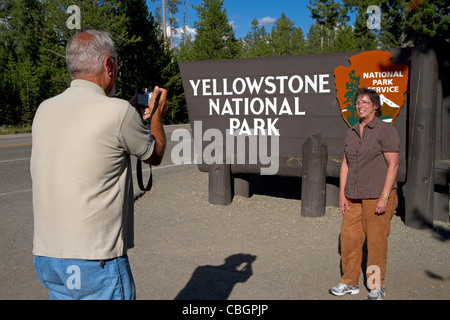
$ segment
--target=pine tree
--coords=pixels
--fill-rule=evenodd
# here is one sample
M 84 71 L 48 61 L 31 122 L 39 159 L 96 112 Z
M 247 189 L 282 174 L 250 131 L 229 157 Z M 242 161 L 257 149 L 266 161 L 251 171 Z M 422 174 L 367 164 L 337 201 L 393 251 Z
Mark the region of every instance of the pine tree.
M 19 123 L 30 123 L 35 111 L 40 101 L 38 95 L 40 83 L 40 76 L 37 72 L 37 67 L 39 64 L 39 55 L 42 24 L 42 18 L 40 13 L 42 9 L 42 4 L 37 0 L 19 0 L 12 3 L 11 10 L 11 25 L 15 26 L 10 30 L 12 38 L 12 44 L 14 48 L 10 50 L 16 54 L 11 76 L 12 75 L 13 86 L 20 100 L 19 105 L 13 107 L 16 111 L 14 118 Z
M 330 48 L 330 52 L 339 52 L 358 51 L 358 42 L 353 31 L 352 26 L 349 26 L 344 23 L 338 26 L 335 30 L 335 38 Z
M 334 33 L 335 29 L 339 23 L 343 22 L 347 19 L 346 12 L 342 10 L 339 4 L 332 0 L 310 0 L 307 6 L 311 13 L 311 17 L 316 20 L 316 24 L 320 27 L 320 52 L 328 52 L 334 40 Z
M 293 21 L 288 18 L 283 12 L 281 18 L 277 19 L 272 28 L 270 39 L 270 44 L 272 48 L 274 56 L 295 55 L 304 53 L 305 49 L 305 43 L 302 31 L 300 27 L 296 28 Z
M 251 23 L 251 30 L 247 34 L 242 41 L 242 58 L 260 57 L 269 56 L 272 54 L 269 43 L 269 39 L 270 35 L 266 31 L 264 26 L 260 27 L 257 19 L 254 19 Z
M 117 51 L 120 65 L 119 70 L 120 74 L 118 80 L 120 91 L 118 92 L 123 98 L 128 99 L 135 94 L 138 88 L 143 87 L 153 87 L 157 85 L 162 86 L 163 80 L 161 75 L 163 70 L 170 61 L 170 54 L 165 50 L 163 40 L 160 36 L 160 32 L 158 27 L 144 0 L 121 0 L 121 10 L 125 17 L 127 17 L 123 31 L 127 38 L 117 40 Z
M 165 119 L 165 123 L 170 123 L 174 124 L 179 123 L 188 123 L 188 116 L 186 103 L 177 58 L 179 59 L 178 54 L 169 51 L 161 31 L 163 30 L 164 24 L 160 12 L 161 8 L 157 7 L 155 11 L 156 18 L 151 18 L 153 27 L 157 38 L 156 41 L 159 42 L 159 48 L 155 42 L 151 48 L 148 48 L 147 52 L 152 52 L 154 62 L 150 61 L 150 64 L 154 63 L 158 65 L 159 70 L 155 70 L 154 75 L 161 77 L 155 82 L 151 86 L 158 85 L 168 89 L 168 98 L 170 102 L 170 109 Z M 165 2 L 164 8 L 168 8 L 170 16 L 177 11 L 177 7 L 181 2 L 177 0 L 170 0 Z M 174 29 L 176 25 L 175 21 L 172 17 L 169 19 L 170 29 Z M 173 34 L 171 31 L 170 41 L 173 42 Z M 179 52 L 180 48 L 176 48 L 174 51 Z M 144 52 L 143 52 L 144 56 L 149 56 Z M 157 24 L 162 27 L 157 28 Z M 181 42 L 186 44 L 186 41 Z M 158 59 L 157 55 L 161 56 Z
M 375 4 L 380 8 L 381 28 L 375 32 L 368 29 L 366 24 L 368 17 L 366 11 L 370 3 L 365 0 L 342 0 L 342 6 L 349 10 L 357 13 L 355 24 L 355 35 L 359 38 L 360 42 L 359 46 L 361 50 L 368 50 L 375 47 L 385 48 L 413 46 L 424 40 L 431 39 L 441 39 L 445 41 L 450 41 L 449 37 L 450 17 L 450 8 L 448 4 L 448 0 L 412 0 L 408 1 L 404 0 L 400 1 L 380 0 Z
M 362 51 L 369 50 L 374 50 L 380 48 L 380 46 L 378 42 L 377 37 L 376 31 L 368 28 L 367 25 L 368 16 L 366 12 L 368 8 L 365 6 L 357 7 L 357 11 L 354 26 L 354 33 L 357 40 L 357 46 L 358 50 Z
M 119 59 L 119 73 L 116 85 L 117 96 L 128 100 L 135 92 L 137 86 L 146 86 L 163 85 L 169 82 L 171 74 L 164 71 L 171 62 L 170 53 L 166 51 L 160 40 L 158 27 L 154 22 L 143 0 L 77 1 L 81 14 L 81 29 L 69 29 L 67 22 L 71 14 L 66 11 L 69 6 L 73 4 L 73 0 L 10 0 L 0 3 L 0 92 L 3 102 L 0 106 L 0 124 L 18 124 L 30 122 L 38 105 L 44 100 L 59 93 L 69 85 L 71 80 L 66 68 L 65 57 L 65 49 L 67 42 L 75 33 L 89 29 L 109 31 L 114 39 Z
M 193 46 L 194 41 L 192 38 L 192 36 L 187 34 L 184 30 L 182 36 L 182 41 L 178 47 L 174 49 L 174 55 L 176 60 L 180 62 L 185 61 L 193 61 L 195 60 L 195 56 Z
M 197 17 L 200 19 L 193 25 L 197 30 L 197 34 L 193 44 L 193 60 L 199 60 L 233 59 L 239 55 L 239 45 L 231 25 L 229 24 L 226 11 L 223 7 L 223 0 L 203 0 L 201 4 L 194 7 L 197 12 Z
M 173 50 L 174 46 L 174 36 L 178 27 L 178 25 L 177 20 L 172 16 L 178 12 L 178 7 L 181 3 L 181 1 L 179 0 L 168 0 L 169 19 L 170 35 L 170 49 Z
M 322 45 L 323 41 L 322 34 L 323 27 L 322 27 L 316 22 L 310 26 L 307 36 L 306 42 L 307 46 L 307 53 L 310 54 L 315 54 L 322 53 L 323 51 Z
M 404 4 L 402 10 L 404 14 L 402 14 L 403 22 L 402 39 L 402 46 L 411 45 L 415 45 L 424 40 L 430 39 L 430 38 L 443 40 L 449 42 L 450 40 L 450 6 L 448 0 L 414 0 Z
M 0 105 L 0 126 L 16 124 L 21 120 L 16 118 L 20 111 L 20 100 L 18 97 L 18 92 L 13 79 L 15 70 L 15 64 L 17 60 L 17 49 L 14 40 L 12 21 L 12 1 L 7 1 L 0 3 L 0 95 L 2 98 L 2 102 Z

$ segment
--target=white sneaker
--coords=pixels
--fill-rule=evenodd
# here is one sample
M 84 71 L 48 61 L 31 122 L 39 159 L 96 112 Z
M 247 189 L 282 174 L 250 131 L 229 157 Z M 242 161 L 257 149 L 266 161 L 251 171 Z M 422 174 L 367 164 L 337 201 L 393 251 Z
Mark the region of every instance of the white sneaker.
M 340 283 L 337 285 L 329 289 L 329 293 L 334 295 L 337 296 L 342 296 L 346 294 L 358 294 L 359 292 L 359 286 L 349 285 L 347 285 Z
M 369 294 L 366 298 L 368 300 L 381 300 L 384 298 L 385 294 L 385 287 L 383 286 L 382 288 L 378 289 L 371 290 Z

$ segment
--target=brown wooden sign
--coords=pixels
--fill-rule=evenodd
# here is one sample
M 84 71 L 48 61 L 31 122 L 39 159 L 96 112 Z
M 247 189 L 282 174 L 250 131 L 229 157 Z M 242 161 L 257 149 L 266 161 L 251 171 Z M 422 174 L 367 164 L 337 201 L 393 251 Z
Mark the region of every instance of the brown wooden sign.
M 302 176 L 302 147 L 309 136 L 320 135 L 326 145 L 329 159 L 338 159 L 343 157 L 343 146 L 345 134 L 351 122 L 346 112 L 351 112 L 348 103 L 351 91 L 344 88 L 349 82 L 359 77 L 359 86 L 376 87 L 385 97 L 383 111 L 394 120 L 402 141 L 401 159 L 405 157 L 406 123 L 406 114 L 401 109 L 404 103 L 404 95 L 408 83 L 407 48 L 384 51 L 360 52 L 245 59 L 191 62 L 179 63 L 195 145 L 197 163 L 202 166 L 222 161 L 231 165 L 232 172 L 239 172 L 293 176 Z M 331 170 L 330 176 L 337 176 L 336 170 Z M 339 86 L 339 82 L 344 86 L 343 91 Z M 395 112 L 390 110 L 395 103 Z M 355 69 L 353 79 L 349 77 Z

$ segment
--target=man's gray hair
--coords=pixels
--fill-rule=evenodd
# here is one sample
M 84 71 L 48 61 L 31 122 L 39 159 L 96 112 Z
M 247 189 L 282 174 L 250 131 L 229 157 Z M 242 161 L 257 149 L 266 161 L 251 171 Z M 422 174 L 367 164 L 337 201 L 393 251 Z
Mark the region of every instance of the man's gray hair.
M 101 70 L 105 56 L 109 56 L 116 57 L 114 45 L 111 35 L 107 32 L 95 30 L 88 30 L 81 33 L 78 33 L 71 38 L 66 47 L 66 61 L 69 72 L 72 78 L 79 77 L 97 75 Z

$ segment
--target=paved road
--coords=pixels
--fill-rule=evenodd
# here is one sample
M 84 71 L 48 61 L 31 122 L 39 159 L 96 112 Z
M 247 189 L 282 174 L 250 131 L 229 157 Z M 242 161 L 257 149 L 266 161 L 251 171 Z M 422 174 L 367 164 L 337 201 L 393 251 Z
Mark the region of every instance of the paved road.
M 29 173 L 29 162 L 31 151 L 31 134 L 22 135 L 0 136 L 0 174 L 1 178 L 0 191 L 0 197 L 3 197 L 7 195 L 16 195 L 32 191 L 31 190 L 31 181 Z M 2 207 L 4 204 L 2 200 Z
M 0 175 L 1 179 L 0 190 L 0 195 L 2 203 L 2 209 L 7 210 L 14 208 L 17 204 L 16 200 L 20 203 L 20 195 L 31 192 L 31 178 L 29 173 L 29 169 L 31 152 L 31 134 L 20 134 L 16 135 L 0 135 Z M 178 125 L 174 126 L 166 126 L 165 130 L 168 140 L 166 155 L 160 167 L 164 168 L 175 164 L 171 161 L 170 153 L 173 147 L 178 141 L 172 142 L 170 139 L 173 132 L 178 129 L 190 130 L 190 127 L 186 125 Z M 147 183 L 149 169 L 144 164 L 143 173 L 144 182 Z M 134 175 L 135 171 L 136 159 L 133 159 L 132 163 Z M 158 167 L 153 170 L 160 170 Z

